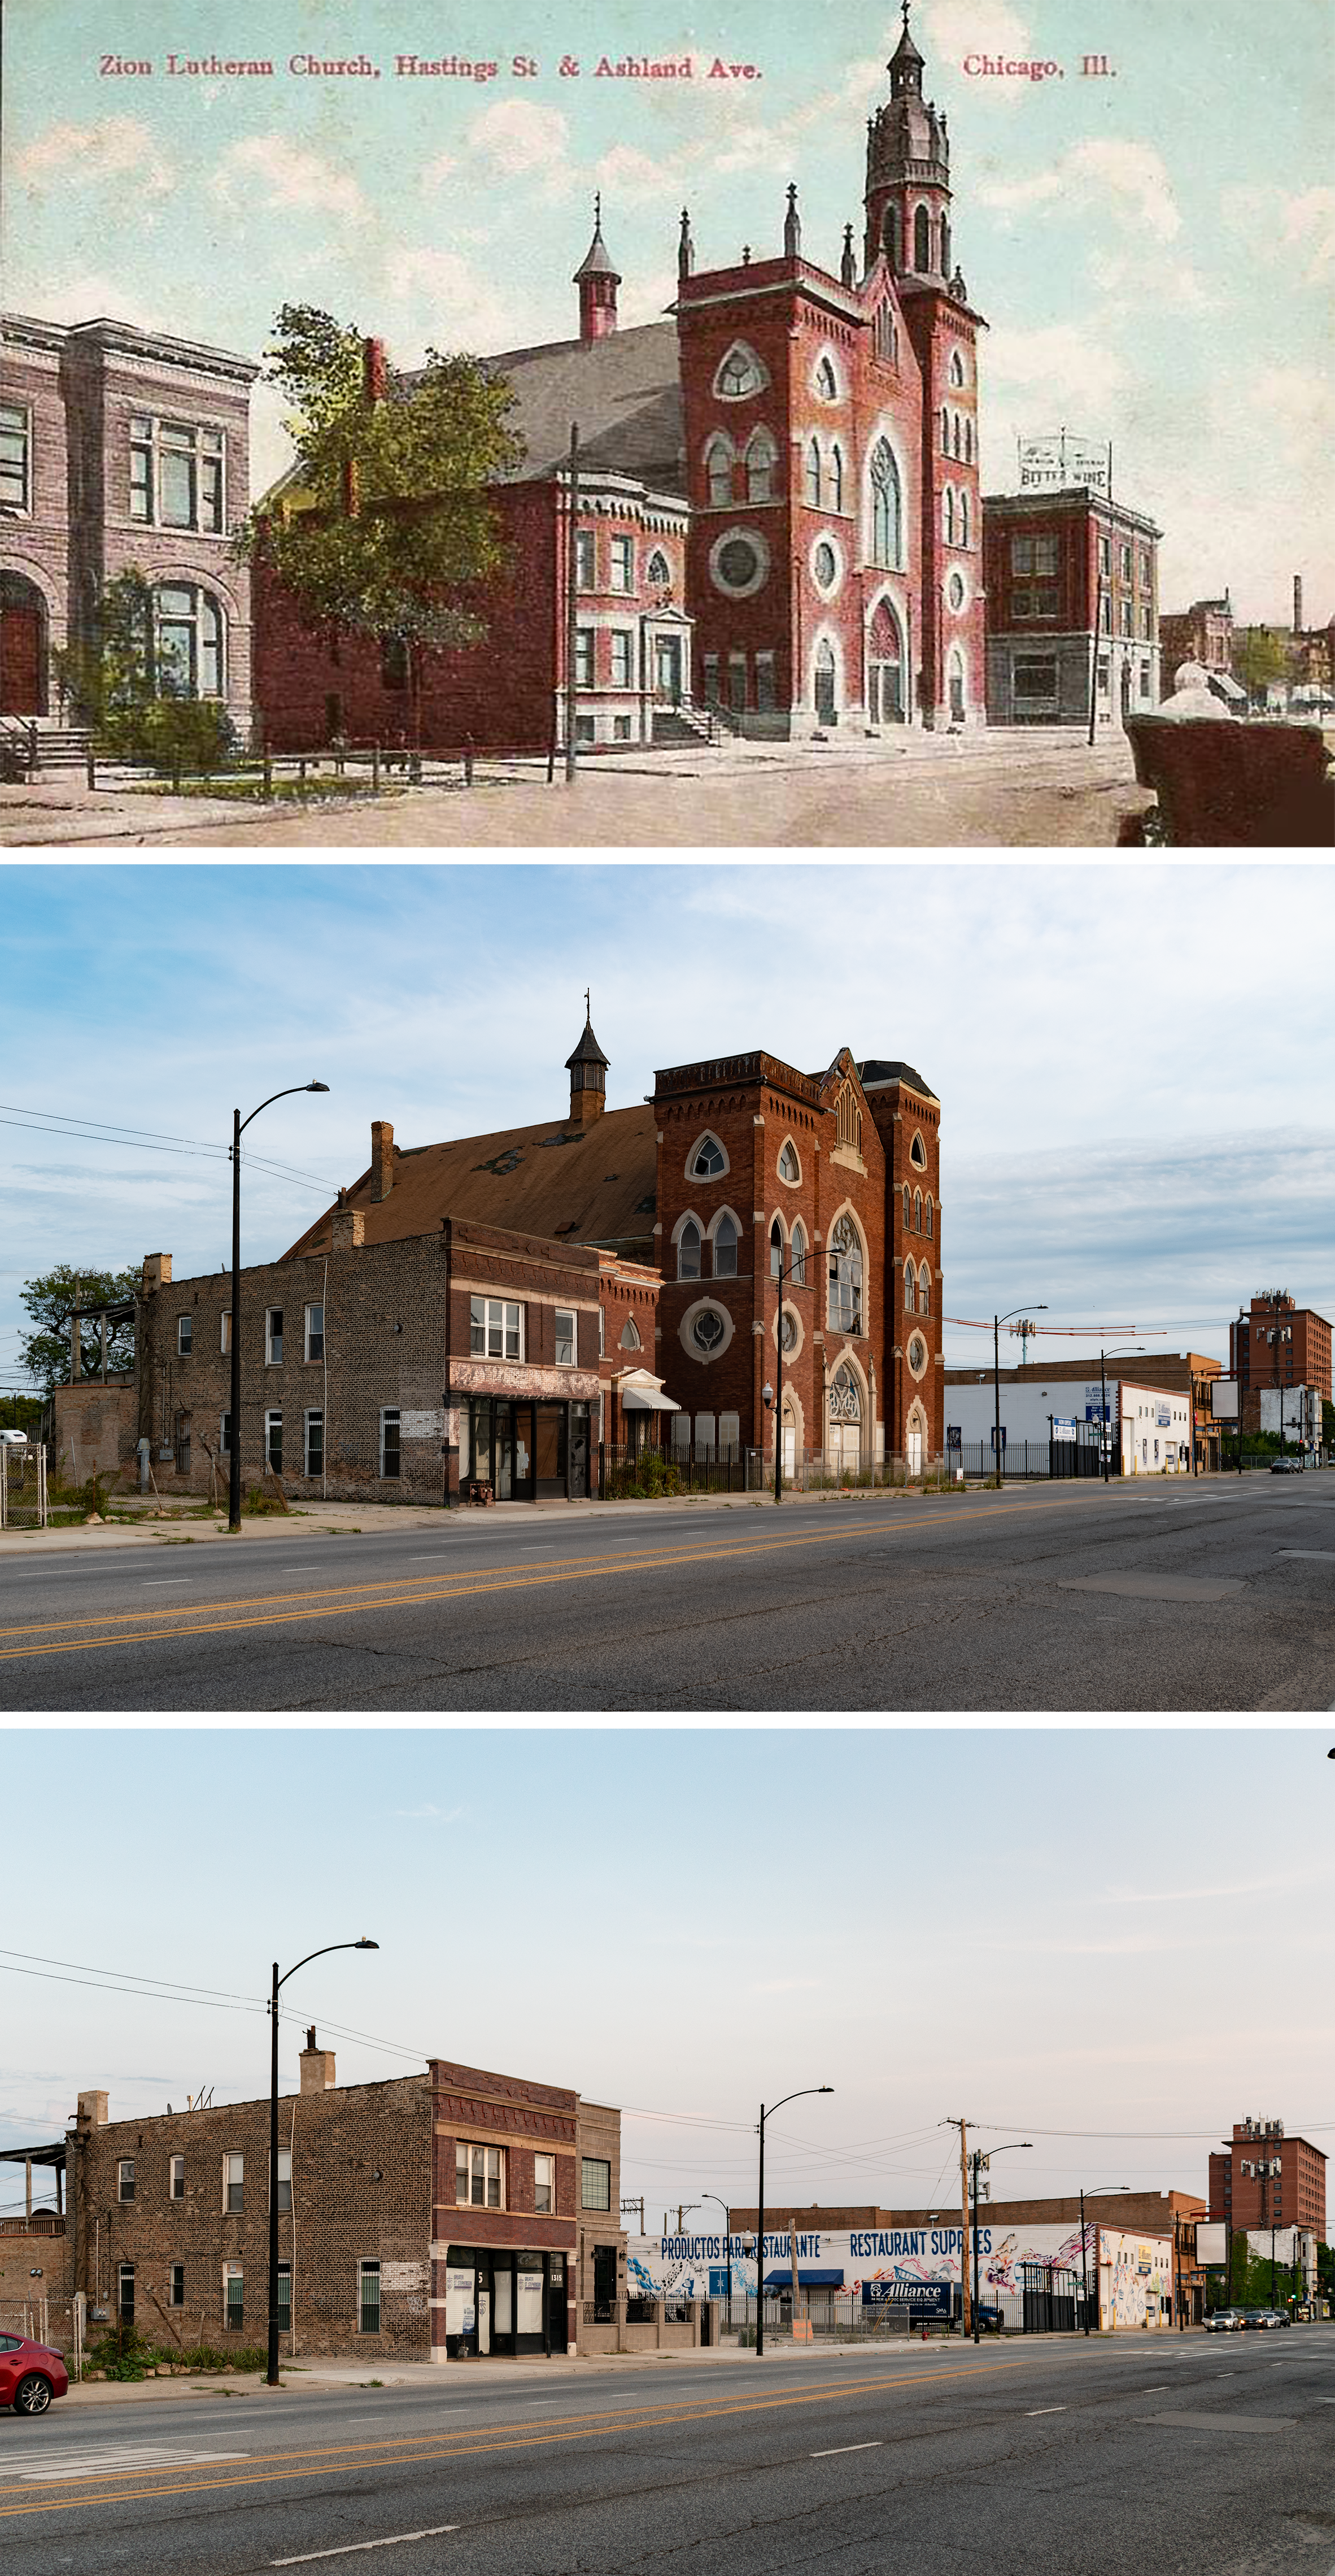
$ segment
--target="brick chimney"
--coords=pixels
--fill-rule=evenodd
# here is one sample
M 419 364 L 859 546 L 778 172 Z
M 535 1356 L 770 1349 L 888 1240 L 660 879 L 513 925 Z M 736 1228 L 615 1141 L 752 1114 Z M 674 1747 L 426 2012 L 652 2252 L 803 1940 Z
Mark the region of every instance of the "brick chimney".
M 372 1167 L 372 1204 L 379 1204 L 389 1197 L 393 1186 L 394 1172 L 394 1131 L 391 1122 L 373 1121 L 371 1127 Z
M 363 393 L 367 403 L 376 404 L 385 399 L 387 378 L 385 347 L 383 339 L 368 336 L 362 343 Z
M 331 1251 L 344 1252 L 364 1247 L 365 1238 L 365 1215 L 362 1209 L 341 1208 L 334 1211 L 331 1226 Z
M 163 1253 L 143 1256 L 142 1287 L 145 1294 L 161 1286 L 172 1284 L 172 1255 Z
M 335 2086 L 335 2052 L 319 2049 L 316 2044 L 316 2031 L 314 2026 L 309 2026 L 307 2036 L 307 2045 L 300 2055 L 300 2090 L 303 2095 L 320 2093 Z
M 76 2123 L 79 2130 L 90 2130 L 108 2124 L 108 2093 L 104 2090 L 81 2091 L 77 2097 Z

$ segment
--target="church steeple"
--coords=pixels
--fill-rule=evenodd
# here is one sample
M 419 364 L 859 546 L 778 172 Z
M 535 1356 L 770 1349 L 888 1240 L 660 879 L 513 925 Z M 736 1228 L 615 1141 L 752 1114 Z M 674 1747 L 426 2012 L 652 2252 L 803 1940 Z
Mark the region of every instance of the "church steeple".
M 595 198 L 594 235 L 584 260 L 573 276 L 579 292 L 580 341 L 588 344 L 615 331 L 617 327 L 617 289 L 621 281 L 606 249 L 601 230 L 601 197 L 599 193 Z
M 605 1091 L 608 1063 L 591 1028 L 589 994 L 586 990 L 586 1022 L 578 1044 L 566 1062 L 571 1081 L 569 1125 L 581 1127 L 591 1125 L 606 1109 Z
M 949 146 L 945 115 L 923 97 L 924 60 L 909 29 L 909 0 L 903 0 L 903 31 L 889 65 L 891 98 L 868 123 L 865 262 L 867 268 L 883 252 L 898 275 L 945 287 L 951 273 Z

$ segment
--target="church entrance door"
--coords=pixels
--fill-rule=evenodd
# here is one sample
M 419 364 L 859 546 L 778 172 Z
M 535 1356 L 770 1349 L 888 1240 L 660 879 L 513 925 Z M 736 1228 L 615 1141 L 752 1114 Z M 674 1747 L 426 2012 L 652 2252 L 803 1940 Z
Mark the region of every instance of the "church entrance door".
M 883 600 L 877 605 L 868 633 L 868 718 L 871 725 L 894 724 L 905 722 L 902 649 L 898 623 L 887 602 Z
M 836 677 L 834 654 L 829 644 L 823 642 L 817 649 L 814 678 L 814 701 L 817 720 L 823 727 L 837 724 Z
M 658 701 L 675 707 L 679 705 L 682 694 L 682 645 L 680 636 L 659 634 L 655 639 L 655 693 Z

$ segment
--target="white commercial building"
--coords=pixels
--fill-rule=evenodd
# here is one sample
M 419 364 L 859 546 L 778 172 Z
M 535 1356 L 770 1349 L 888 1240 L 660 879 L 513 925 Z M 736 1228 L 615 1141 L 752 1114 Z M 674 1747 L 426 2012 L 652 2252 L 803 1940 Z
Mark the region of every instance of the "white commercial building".
M 1192 1466 L 1192 1407 L 1190 1398 L 1174 1391 L 1143 1387 L 1122 1380 L 1119 1387 L 1122 1475 L 1190 1474 Z
M 1166 2328 L 1172 2324 L 1174 2248 L 1172 2238 L 1109 2228 L 1091 2218 L 1085 2224 L 1083 2250 L 1080 2225 L 980 2223 L 976 2231 L 979 2298 L 984 2308 L 1033 2296 L 1038 2273 L 1058 2279 L 1071 2298 L 1086 2284 L 1102 2331 Z M 782 2297 L 789 2289 L 795 2258 L 798 2289 L 813 2320 L 832 2323 L 846 2300 L 866 2309 L 899 2305 L 928 2316 L 956 2311 L 966 2242 L 962 2226 L 797 2232 L 796 2245 L 788 2228 L 765 2233 L 763 2275 L 766 2295 Z M 754 2233 L 703 2233 L 627 2239 L 627 2296 L 644 2301 L 756 2297 L 758 2272 Z M 967 2248 L 972 2283 L 975 2229 L 970 2227 Z
M 1109 1422 L 1114 1448 L 1120 1439 L 1122 1474 L 1190 1474 L 1192 1463 L 1192 1401 L 1190 1395 L 1173 1389 L 1147 1388 L 1114 1376 L 1048 1380 L 1037 1367 L 1029 1378 L 1002 1380 L 996 1392 L 989 1372 L 980 1372 L 977 1381 L 948 1383 L 945 1390 L 946 1452 L 979 1444 L 990 1455 L 996 1444 L 996 1409 L 999 1392 L 1002 1455 L 1025 1443 L 1035 1446 L 1054 1440 L 1097 1439 L 1100 1419 Z

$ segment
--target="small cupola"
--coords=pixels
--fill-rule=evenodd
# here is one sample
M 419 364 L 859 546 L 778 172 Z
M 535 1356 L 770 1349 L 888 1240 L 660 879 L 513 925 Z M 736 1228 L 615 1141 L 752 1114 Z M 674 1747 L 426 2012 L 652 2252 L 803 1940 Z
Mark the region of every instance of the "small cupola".
M 601 231 L 601 194 L 595 196 L 595 222 L 593 238 L 584 260 L 574 276 L 579 292 L 580 340 L 585 345 L 614 332 L 617 327 L 617 292 L 621 279 L 610 258 Z
M 892 97 L 898 98 L 907 94 L 921 94 L 924 60 L 910 32 L 909 19 L 909 0 L 902 0 L 902 33 L 898 46 L 887 67 L 891 73 Z
M 606 1107 L 605 1080 L 608 1063 L 592 1030 L 589 1015 L 589 996 L 586 992 L 586 1022 L 578 1045 L 566 1062 L 570 1077 L 570 1099 L 569 1122 L 572 1126 L 588 1127 L 601 1115 Z

